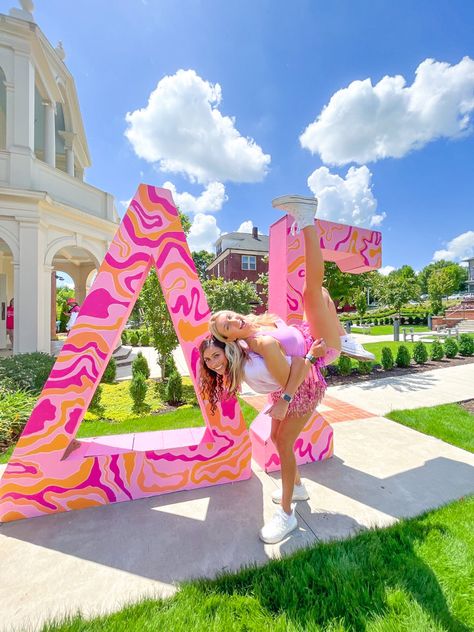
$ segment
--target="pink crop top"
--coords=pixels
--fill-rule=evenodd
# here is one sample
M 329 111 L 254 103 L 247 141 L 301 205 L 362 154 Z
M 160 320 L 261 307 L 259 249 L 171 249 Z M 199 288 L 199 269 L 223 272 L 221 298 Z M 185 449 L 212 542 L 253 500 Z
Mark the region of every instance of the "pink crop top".
M 303 335 L 296 327 L 289 326 L 281 319 L 276 320 L 276 328 L 261 331 L 254 334 L 251 338 L 264 335 L 268 335 L 279 341 L 286 355 L 291 357 L 298 356 L 304 356 L 306 352 L 306 347 Z

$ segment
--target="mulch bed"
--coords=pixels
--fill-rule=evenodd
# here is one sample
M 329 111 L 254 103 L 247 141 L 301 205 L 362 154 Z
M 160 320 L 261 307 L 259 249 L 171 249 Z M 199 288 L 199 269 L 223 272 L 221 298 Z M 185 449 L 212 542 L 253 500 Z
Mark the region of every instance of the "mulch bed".
M 457 356 L 456 358 L 450 359 L 444 359 L 440 361 L 429 361 L 423 365 L 419 365 L 413 362 L 411 363 L 410 367 L 404 368 L 395 367 L 390 371 L 384 371 L 383 368 L 375 368 L 370 374 L 364 375 L 353 373 L 347 376 L 335 375 L 329 375 L 325 378 L 329 386 L 334 386 L 351 383 L 365 382 L 371 380 L 381 379 L 389 377 L 397 377 L 410 374 L 415 374 L 442 368 L 464 365 L 474 363 L 474 356 L 468 357 Z
M 474 399 L 470 399 L 463 402 L 459 402 L 459 405 L 469 412 L 474 415 Z

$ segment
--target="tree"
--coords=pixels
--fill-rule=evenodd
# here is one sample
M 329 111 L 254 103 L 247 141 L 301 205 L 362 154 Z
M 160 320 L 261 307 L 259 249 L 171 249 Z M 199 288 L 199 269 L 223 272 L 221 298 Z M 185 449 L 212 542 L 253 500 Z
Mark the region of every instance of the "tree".
M 166 359 L 178 345 L 178 340 L 163 294 L 155 269 L 153 268 L 150 272 L 143 286 L 140 297 L 145 323 L 151 334 L 152 343 L 158 354 L 158 358 L 163 378 L 166 377 Z
M 68 306 L 67 303 L 67 299 L 74 297 L 74 290 L 66 286 L 58 286 L 56 292 L 56 321 L 60 321 L 59 331 L 64 332 L 66 331 L 66 326 L 69 319 L 67 315 Z
M 136 304 L 136 309 L 143 317 L 146 325 L 151 334 L 152 343 L 158 354 L 158 360 L 161 368 L 162 378 L 166 378 L 166 360 L 178 344 L 178 340 L 164 297 L 158 277 L 154 268 L 152 268 L 144 284 L 141 292 Z M 191 226 L 189 218 L 178 209 L 180 220 L 185 234 L 189 233 Z
M 367 311 L 367 302 L 366 295 L 364 291 L 360 291 L 355 297 L 354 304 L 356 308 L 360 318 L 363 318 L 364 316 Z
M 428 279 L 428 293 L 431 304 L 431 308 L 434 314 L 440 313 L 442 310 L 442 298 L 456 291 L 459 287 L 459 270 L 460 266 L 453 264 L 434 270 Z
M 386 305 L 394 308 L 400 318 L 400 312 L 402 307 L 411 300 L 418 300 L 420 292 L 419 286 L 415 278 L 401 274 L 397 271 L 393 271 L 388 276 L 384 277 L 381 275 L 378 283 L 374 290 L 379 301 Z
M 247 280 L 231 281 L 225 281 L 221 277 L 217 278 L 212 278 L 203 282 L 203 288 L 212 312 L 224 309 L 233 311 L 244 314 L 250 313 L 256 305 L 260 305 L 261 301 L 253 284 Z
M 367 274 L 351 274 L 341 272 L 335 263 L 331 262 L 325 262 L 325 271 L 324 284 L 333 300 L 343 304 L 354 304 L 356 296 L 365 289 L 367 281 Z
M 192 257 L 195 264 L 198 275 L 201 282 L 205 281 L 208 277 L 207 272 L 207 268 L 214 259 L 214 255 L 205 250 L 199 250 L 201 251 L 192 252 Z
M 461 290 L 463 287 L 468 275 L 466 268 L 456 263 L 444 260 L 439 261 L 435 262 L 428 265 L 423 268 L 418 275 L 418 281 L 422 294 L 428 294 L 429 292 L 428 283 L 431 276 L 435 271 L 454 266 L 459 284 L 451 291 L 455 292 Z

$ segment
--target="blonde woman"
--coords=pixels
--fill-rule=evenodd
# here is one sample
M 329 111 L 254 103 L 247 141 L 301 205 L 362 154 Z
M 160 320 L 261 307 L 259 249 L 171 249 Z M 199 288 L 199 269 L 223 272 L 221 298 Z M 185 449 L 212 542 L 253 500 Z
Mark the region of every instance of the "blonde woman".
M 235 389 L 239 379 L 243 379 L 258 392 L 270 392 L 273 405 L 268 412 L 272 418 L 272 437 L 279 453 L 281 464 L 282 490 L 274 499 L 282 504 L 269 523 L 265 524 L 259 535 L 266 542 L 278 542 L 298 526 L 291 500 L 306 499 L 308 495 L 299 478 L 293 447 L 298 436 L 324 395 L 326 384 L 319 369 L 337 359 L 341 349 L 340 323 L 323 287 L 324 262 L 314 221 L 317 204 L 317 199 L 298 196 L 284 196 L 274 200 L 272 204 L 293 216 L 296 228 L 302 231 L 305 248 L 305 262 L 306 274 L 303 295 L 305 313 L 302 324 L 289 326 L 276 316 L 266 314 L 262 316 L 244 315 L 229 311 L 221 311 L 212 315 L 210 321 L 210 331 L 216 339 L 226 344 L 225 356 L 229 359 L 230 390 Z M 242 341 L 248 346 L 249 356 L 244 363 L 233 362 L 241 353 Z M 243 364 L 245 378 L 232 375 L 232 371 L 239 370 Z M 294 358 L 291 367 L 286 360 L 286 369 L 281 358 Z M 269 374 L 264 376 L 264 366 Z

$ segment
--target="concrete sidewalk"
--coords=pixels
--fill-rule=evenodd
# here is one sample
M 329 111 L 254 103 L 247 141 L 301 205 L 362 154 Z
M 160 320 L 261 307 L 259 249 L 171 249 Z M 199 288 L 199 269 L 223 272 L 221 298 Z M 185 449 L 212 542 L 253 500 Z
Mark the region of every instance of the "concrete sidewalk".
M 327 394 L 333 397 L 359 407 L 365 408 L 375 415 L 384 415 L 392 410 L 426 407 L 461 401 L 474 398 L 474 362 L 461 366 L 457 366 L 401 376 L 396 376 L 352 384 L 346 384 L 327 388 Z
M 0 527 L 0 602 L 2 606 L 0 630 L 39 629 L 48 619 L 81 610 L 86 617 L 113 611 L 144 596 L 168 596 L 175 592 L 178 582 L 200 576 L 212 577 L 224 570 L 233 571 L 248 563 L 264 564 L 269 558 L 286 554 L 317 541 L 346 537 L 374 525 L 384 526 L 474 492 L 474 455 L 381 417 L 378 410 L 440 403 L 473 397 L 474 368 L 473 364 L 408 376 L 400 382 L 391 378 L 369 382 L 350 387 L 332 387 L 321 408 L 322 414 L 333 414 L 336 455 L 330 460 L 301 467 L 302 475 L 310 492 L 310 501 L 296 504 L 299 529 L 279 545 L 263 545 L 258 538 L 259 529 L 275 508 L 271 500 L 271 492 L 277 485 L 279 474 L 268 475 L 255 465 L 252 479 L 239 483 L 165 495 L 147 499 L 5 524 Z M 358 407 L 350 422 L 342 413 L 348 406 L 340 403 L 340 417 L 336 416 L 338 404 L 343 399 Z

